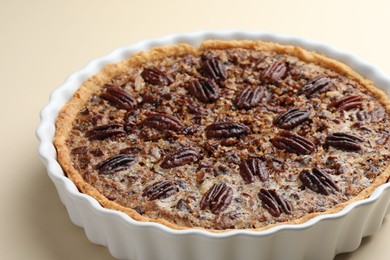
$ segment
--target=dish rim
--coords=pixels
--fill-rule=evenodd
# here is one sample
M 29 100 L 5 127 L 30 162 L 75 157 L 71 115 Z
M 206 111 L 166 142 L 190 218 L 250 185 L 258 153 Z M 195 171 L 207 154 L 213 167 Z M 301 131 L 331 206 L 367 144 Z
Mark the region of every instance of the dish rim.
M 108 54 L 93 60 L 84 67 L 70 75 L 61 86 L 55 89 L 50 96 L 49 103 L 40 111 L 41 122 L 36 130 L 36 134 L 40 142 L 39 149 L 39 154 L 45 165 L 52 181 L 63 186 L 67 196 L 87 203 L 95 213 L 117 218 L 127 225 L 144 228 L 155 228 L 169 235 L 194 235 L 220 239 L 243 235 L 261 237 L 269 236 L 281 231 L 298 230 L 307 229 L 322 221 L 341 218 L 347 215 L 354 209 L 375 202 L 385 190 L 390 188 L 390 183 L 383 184 L 374 190 L 368 198 L 353 202 L 349 204 L 341 210 L 335 213 L 319 215 L 299 224 L 280 224 L 264 230 L 245 230 L 241 229 L 215 233 L 207 230 L 191 228 L 180 230 L 171 228 L 162 224 L 154 222 L 144 222 L 135 220 L 123 212 L 105 208 L 99 204 L 95 198 L 80 192 L 72 181 L 66 177 L 56 158 L 56 150 L 53 143 L 55 128 L 55 121 L 60 110 L 82 83 L 91 76 L 99 72 L 105 65 L 118 62 L 137 52 L 159 46 L 171 45 L 184 42 L 197 46 L 206 39 L 234 40 L 240 39 L 259 40 L 269 42 L 275 42 L 285 45 L 293 45 L 322 54 L 346 64 L 363 76 L 374 82 L 375 86 L 383 90 L 386 94 L 390 96 L 390 77 L 386 76 L 380 69 L 373 65 L 364 61 L 355 55 L 338 49 L 330 45 L 296 36 L 284 35 L 262 31 L 228 30 L 221 31 L 202 31 L 187 33 L 172 34 L 160 38 L 144 40 L 124 47 L 118 48 Z

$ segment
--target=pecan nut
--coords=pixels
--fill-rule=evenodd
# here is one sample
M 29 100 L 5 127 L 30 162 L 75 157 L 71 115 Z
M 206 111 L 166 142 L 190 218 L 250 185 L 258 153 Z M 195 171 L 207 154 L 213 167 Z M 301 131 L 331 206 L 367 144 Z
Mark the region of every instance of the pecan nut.
M 300 94 L 305 94 L 306 97 L 309 98 L 317 94 L 319 94 L 325 92 L 329 90 L 332 84 L 332 80 L 329 78 L 324 76 L 320 76 L 309 81 L 303 88 L 300 92 Z
M 126 169 L 133 165 L 136 161 L 136 157 L 132 154 L 120 154 L 111 157 L 101 162 L 97 165 L 95 167 L 99 174 L 110 175 L 115 173 Z
M 254 107 L 258 106 L 262 98 L 264 97 L 265 93 L 264 89 L 262 86 L 250 87 L 252 86 L 248 86 L 242 90 L 237 96 L 235 100 L 235 106 L 240 109 L 250 109 Z
M 268 189 L 261 188 L 259 194 L 258 192 L 258 197 L 259 197 L 262 203 L 262 207 L 264 207 L 271 215 L 275 217 L 279 217 L 282 213 L 289 214 L 291 213 L 292 209 L 290 202 L 286 200 L 279 195 L 277 193 L 274 189 L 266 190 Z
M 202 68 L 203 74 L 207 77 L 216 81 L 223 80 L 227 78 L 227 72 L 225 67 L 221 60 L 215 57 L 202 57 Z
M 363 98 L 357 95 L 350 95 L 337 100 L 332 102 L 328 105 L 328 108 L 333 108 L 333 107 L 339 110 L 347 110 L 345 111 L 352 109 L 362 107 L 363 103 Z
M 165 130 L 180 131 L 183 127 L 183 125 L 179 119 L 173 116 L 161 113 L 150 113 L 146 116 L 148 117 L 142 121 L 142 125 L 154 128 L 161 131 Z
M 255 181 L 255 176 L 257 176 L 261 181 L 265 181 L 269 178 L 269 174 L 266 166 L 262 159 L 258 157 L 250 157 L 246 159 L 241 161 L 239 173 L 246 183 L 251 183 Z
M 167 154 L 162 161 L 161 165 L 160 166 L 165 169 L 172 168 L 180 166 L 194 162 L 198 160 L 200 156 L 198 152 L 196 150 L 189 148 L 182 148 L 174 152 Z
M 283 129 L 291 129 L 295 127 L 308 120 L 310 115 L 310 111 L 306 110 L 301 110 L 297 108 L 292 108 L 294 109 L 291 109 L 286 112 L 279 115 L 273 120 L 273 124 Z
M 331 146 L 338 149 L 348 151 L 358 151 L 362 150 L 362 147 L 360 143 L 364 142 L 365 141 L 361 138 L 347 133 L 333 133 L 328 135 L 325 141 L 325 145 L 327 146 Z
M 241 123 L 229 122 L 223 122 L 219 123 L 214 123 L 207 126 L 205 130 L 206 130 L 206 134 L 207 138 L 221 138 L 238 137 L 243 135 L 247 135 L 251 133 L 250 128 L 245 125 Z
M 295 153 L 299 155 L 301 154 L 308 155 L 306 154 L 311 154 L 315 149 L 315 144 L 311 141 L 303 137 L 288 131 L 284 131 L 280 133 L 278 133 L 280 134 L 272 139 L 271 138 L 271 142 L 276 148 L 285 150 L 288 152 Z
M 233 192 L 232 188 L 227 185 L 226 183 L 222 182 L 221 183 L 215 184 L 209 189 L 203 197 L 200 203 L 200 207 L 203 211 L 204 210 L 208 208 L 212 213 L 217 214 L 225 210 L 230 204 L 232 200 L 233 196 Z
M 106 88 L 106 90 L 101 95 L 102 98 L 108 101 L 113 105 L 120 109 L 130 110 L 130 109 L 134 108 L 137 104 L 136 100 L 132 97 L 130 93 L 120 87 L 110 86 Z
M 125 135 L 126 133 L 122 124 L 116 123 L 112 123 L 110 124 L 97 126 L 87 132 L 86 133 L 86 137 L 90 140 L 100 140 L 120 135 Z
M 325 171 L 318 168 L 314 168 L 310 171 L 311 170 L 304 170 L 300 173 L 299 178 L 302 182 L 304 186 L 314 191 L 315 192 L 325 195 L 329 195 L 338 191 L 340 190 L 329 174 L 328 175 Z
M 280 80 L 285 78 L 287 74 L 287 70 L 288 70 L 286 62 L 280 61 L 276 61 L 263 70 L 260 75 L 260 80 L 265 83 L 272 83 Z
M 219 98 L 219 88 L 217 84 L 214 81 L 207 78 L 198 78 L 196 79 L 191 81 L 187 84 L 187 88 L 190 94 L 196 98 L 200 101 L 204 103 L 211 103 L 215 101 Z
M 144 197 L 146 196 L 150 200 L 162 199 L 167 198 L 173 195 L 178 192 L 178 189 L 175 184 L 169 181 L 159 181 L 145 188 L 142 195 Z
M 160 70 L 155 67 L 151 67 L 147 68 L 144 68 L 142 72 L 141 71 L 141 75 L 145 82 L 149 83 L 154 85 L 167 86 L 173 83 L 175 81 L 174 80 L 171 76 L 164 72 Z

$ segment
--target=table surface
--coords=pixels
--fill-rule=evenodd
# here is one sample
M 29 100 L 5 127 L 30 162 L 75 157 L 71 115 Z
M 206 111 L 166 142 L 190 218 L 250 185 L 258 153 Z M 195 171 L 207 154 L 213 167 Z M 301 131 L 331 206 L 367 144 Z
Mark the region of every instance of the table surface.
M 355 54 L 381 68 L 386 74 L 390 76 L 390 63 L 388 57 L 390 38 L 388 30 L 390 26 L 390 1 L 328 0 L 323 2 L 307 0 L 283 1 L 211 0 L 181 1 L 177 0 L 153 1 L 98 0 L 92 1 L 69 0 L 65 1 L 48 0 L 24 1 L 16 0 L 12 1 L 0 0 L 0 71 L 1 81 L 0 110 L 2 143 L 0 150 L 1 170 L 0 259 L 95 259 L 113 259 L 105 247 L 95 245 L 88 241 L 83 230 L 72 224 L 37 154 L 38 143 L 34 132 L 39 122 L 39 111 L 47 103 L 50 92 L 60 85 L 68 75 L 84 66 L 88 61 L 106 54 L 118 47 L 128 45 L 144 39 L 154 38 L 173 33 L 189 32 L 207 29 L 237 29 L 271 31 L 283 34 L 302 36 L 311 39 L 324 42 Z M 380 260 L 389 259 L 390 249 L 388 242 L 390 235 L 390 220 L 385 218 L 383 226 L 374 236 L 363 239 L 361 246 L 355 252 L 339 255 L 335 259 L 373 259 Z

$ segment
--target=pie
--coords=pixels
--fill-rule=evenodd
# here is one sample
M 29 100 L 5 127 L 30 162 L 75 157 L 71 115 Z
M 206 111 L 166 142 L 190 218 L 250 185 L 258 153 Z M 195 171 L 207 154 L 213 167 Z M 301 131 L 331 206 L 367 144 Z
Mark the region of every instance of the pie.
M 235 229 L 263 230 L 279 224 L 302 223 L 315 216 L 337 212 L 352 202 L 366 198 L 379 186 L 387 182 L 390 175 L 390 115 L 390 101 L 384 92 L 346 65 L 317 53 L 297 47 L 257 41 L 230 41 L 210 40 L 197 47 L 186 44 L 158 47 L 138 53 L 119 63 L 107 65 L 97 74 L 86 80 L 60 112 L 56 124 L 55 143 L 58 159 L 67 177 L 73 181 L 80 191 L 93 197 L 104 207 L 121 211 L 138 221 L 157 222 L 175 229 L 199 228 L 217 232 Z

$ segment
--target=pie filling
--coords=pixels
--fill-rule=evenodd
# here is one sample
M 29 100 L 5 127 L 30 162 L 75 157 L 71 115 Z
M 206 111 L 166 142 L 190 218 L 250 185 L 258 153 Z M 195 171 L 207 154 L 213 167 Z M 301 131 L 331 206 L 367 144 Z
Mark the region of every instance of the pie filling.
M 230 47 L 221 49 L 208 48 L 192 53 L 165 56 L 130 67 L 124 72 L 108 81 L 90 95 L 73 120 L 65 143 L 70 153 L 71 165 L 85 181 L 111 202 L 134 210 L 134 215 L 153 220 L 161 219 L 179 227 L 197 227 L 216 230 L 235 229 L 256 229 L 279 223 L 292 222 L 311 214 L 319 214 L 351 200 L 357 196 L 388 170 L 390 154 L 389 147 L 390 126 L 389 111 L 373 92 L 359 81 L 329 68 L 311 63 L 291 55 L 270 50 L 258 50 L 251 48 Z

